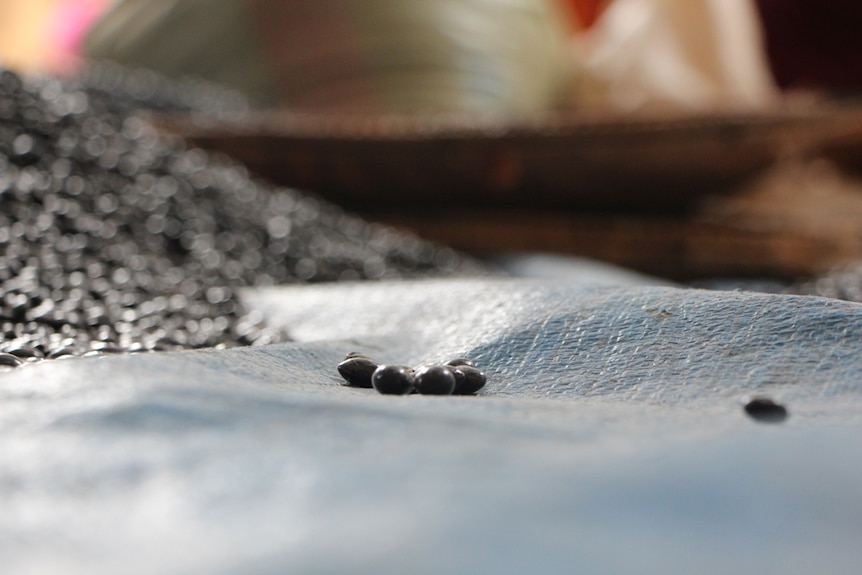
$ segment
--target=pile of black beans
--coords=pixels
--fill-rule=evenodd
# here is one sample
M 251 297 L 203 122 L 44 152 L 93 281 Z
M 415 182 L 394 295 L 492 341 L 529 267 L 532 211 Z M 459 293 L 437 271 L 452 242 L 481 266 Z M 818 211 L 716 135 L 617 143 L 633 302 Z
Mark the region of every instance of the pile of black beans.
M 112 98 L 110 81 L 95 91 L 82 84 L 49 78 L 24 78 L 0 68 L 0 368 L 25 361 L 92 354 L 263 344 L 282 340 L 285 335 L 267 328 L 260 314 L 245 313 L 237 298 L 236 288 L 287 283 L 457 275 L 482 271 L 480 266 L 455 252 L 362 220 L 312 196 L 254 181 L 243 167 L 160 134 L 133 111 L 162 85 L 142 83 L 144 92 L 135 95 L 133 82 L 115 81 L 119 93 Z M 170 109 L 170 96 L 156 103 Z
M 392 395 L 407 395 L 413 393 L 428 395 L 475 395 L 486 385 L 486 375 L 468 358 L 455 358 L 441 365 L 428 365 L 417 368 L 399 365 L 381 365 L 367 356 L 351 351 L 336 368 L 347 386 L 366 388 L 373 388 L 381 394 Z

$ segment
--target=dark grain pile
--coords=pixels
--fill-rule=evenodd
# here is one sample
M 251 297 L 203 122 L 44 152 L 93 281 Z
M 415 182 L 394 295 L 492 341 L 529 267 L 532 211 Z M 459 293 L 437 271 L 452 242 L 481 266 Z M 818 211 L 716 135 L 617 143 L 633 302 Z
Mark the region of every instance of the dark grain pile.
M 235 292 L 238 287 L 303 282 L 447 275 L 479 270 L 454 252 L 365 222 L 311 196 L 253 181 L 243 168 L 157 134 L 133 111 L 147 102 L 157 109 L 212 111 L 224 106 L 224 99 L 206 97 L 206 90 L 175 90 L 164 97 L 165 85 L 152 79 L 139 81 L 114 68 L 97 83 L 66 84 L 55 79 L 26 79 L 0 69 L 0 352 L 28 359 L 99 353 L 261 344 L 280 340 L 284 336 L 266 328 L 261 317 L 244 314 Z M 228 111 L 241 107 L 241 102 L 227 100 Z

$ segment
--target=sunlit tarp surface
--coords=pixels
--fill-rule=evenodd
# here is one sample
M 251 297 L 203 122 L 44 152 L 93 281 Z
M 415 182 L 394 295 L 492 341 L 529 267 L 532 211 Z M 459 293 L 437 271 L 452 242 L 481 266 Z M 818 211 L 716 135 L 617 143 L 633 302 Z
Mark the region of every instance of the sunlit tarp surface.
M 459 280 L 276 288 L 247 292 L 245 300 L 287 330 L 296 343 L 257 348 L 60 360 L 0 373 L 0 551 L 6 573 L 614 573 L 857 572 L 862 566 L 857 537 L 862 530 L 862 383 L 862 306 L 825 299 L 661 288 L 582 287 L 545 280 Z M 335 366 L 348 351 L 362 351 L 381 361 L 415 365 L 467 354 L 488 373 L 489 386 L 478 397 L 381 396 L 372 390 L 342 387 Z M 748 394 L 771 396 L 788 408 L 789 418 L 779 425 L 758 423 L 744 414 L 739 399 Z

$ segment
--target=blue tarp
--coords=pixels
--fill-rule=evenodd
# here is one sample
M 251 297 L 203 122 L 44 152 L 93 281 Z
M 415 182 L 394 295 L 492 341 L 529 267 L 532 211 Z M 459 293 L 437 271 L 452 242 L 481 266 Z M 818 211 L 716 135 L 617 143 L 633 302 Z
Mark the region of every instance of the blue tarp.
M 267 347 L 56 360 L 0 373 L 0 553 L 4 573 L 738 573 L 742 572 L 845 573 L 862 571 L 862 392 L 862 305 L 819 298 L 655 287 L 588 287 L 552 280 L 481 279 L 281 287 L 246 292 L 246 301 L 288 332 L 295 342 Z M 489 384 L 479 397 L 386 396 L 341 385 L 335 366 L 350 351 L 361 351 L 381 361 L 416 365 L 469 355 L 488 373 Z M 790 415 L 782 424 L 764 424 L 747 417 L 739 402 L 747 395 L 768 395 L 787 407 Z

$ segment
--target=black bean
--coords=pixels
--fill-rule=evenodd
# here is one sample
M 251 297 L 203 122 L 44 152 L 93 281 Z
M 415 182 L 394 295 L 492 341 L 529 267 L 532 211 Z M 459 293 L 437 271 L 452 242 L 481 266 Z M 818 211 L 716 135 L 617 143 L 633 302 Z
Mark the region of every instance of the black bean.
M 787 408 L 768 397 L 753 397 L 744 400 L 744 410 L 749 416 L 758 421 L 764 422 L 775 423 L 783 421 L 787 418 L 788 414 Z
M 460 365 L 456 367 L 450 367 L 456 374 L 456 386 L 453 393 L 457 395 L 471 395 L 475 394 L 485 386 L 486 382 L 486 375 L 476 367 L 467 365 Z M 460 374 L 460 378 L 457 376 Z
M 337 369 L 339 373 L 344 379 L 347 385 L 357 387 L 368 388 L 372 388 L 372 375 L 379 366 L 376 362 L 364 357 L 353 357 L 343 361 L 337 365 Z
M 107 344 L 102 345 L 94 345 L 91 351 L 96 351 L 102 354 L 116 354 L 123 353 L 127 351 L 120 347 L 113 345 Z M 96 343 L 102 343 L 101 341 Z
M 414 387 L 418 393 L 428 395 L 451 395 L 455 389 L 456 381 L 455 377 L 450 369 L 445 366 L 428 366 L 418 369 L 414 376 Z
M 12 144 L 12 150 L 13 158 L 17 163 L 24 164 L 30 164 L 36 162 L 39 157 L 35 149 L 36 144 L 32 136 L 25 133 L 16 137 Z
M 463 372 L 460 368 L 460 366 L 452 366 L 448 364 L 444 366 L 451 372 L 455 379 L 455 391 L 452 393 L 456 393 L 459 388 L 463 387 L 465 379 L 465 376 Z
M 17 367 L 23 364 L 22 360 L 14 355 L 7 353 L 0 353 L 0 366 L 13 367 Z
M 76 349 L 71 346 L 66 347 L 60 347 L 52 349 L 49 349 L 45 355 L 46 359 L 55 359 L 66 356 L 71 356 L 75 355 Z
M 380 394 L 405 395 L 412 393 L 414 386 L 414 381 L 413 370 L 404 366 L 387 365 L 378 367 L 374 372 L 371 379 L 372 385 Z
M 21 359 L 41 359 L 43 356 L 43 354 L 37 350 L 29 347 L 14 347 L 6 352 Z
M 452 366 L 466 366 L 475 367 L 475 363 L 471 359 L 462 357 L 458 357 L 450 360 L 445 365 Z

